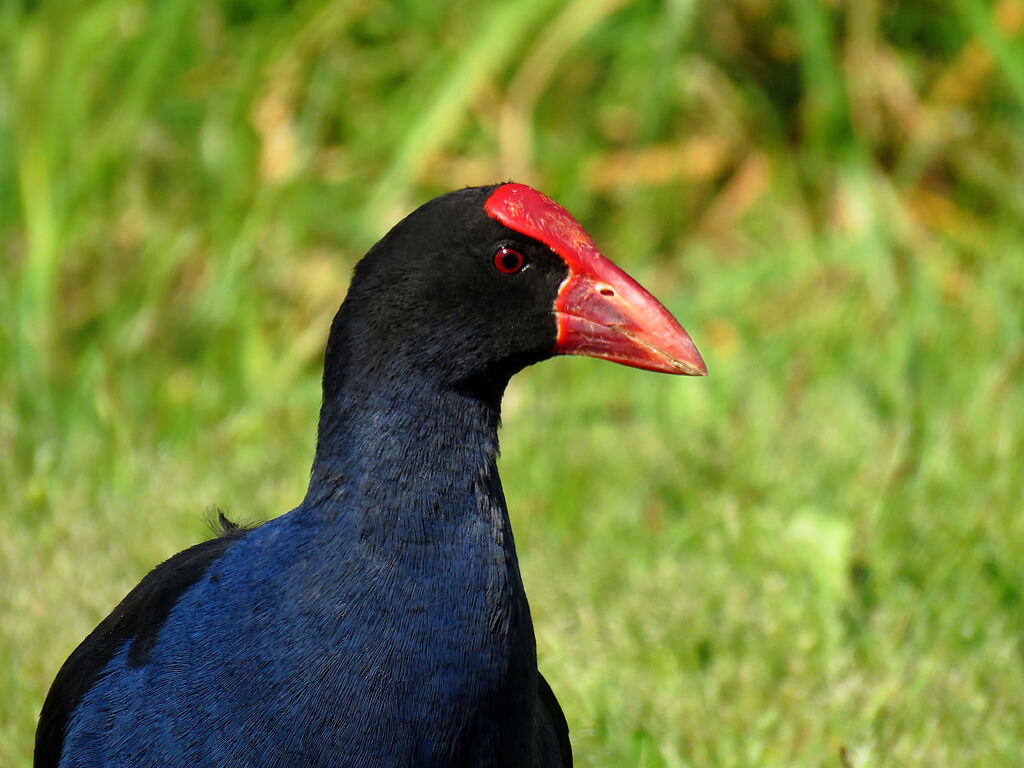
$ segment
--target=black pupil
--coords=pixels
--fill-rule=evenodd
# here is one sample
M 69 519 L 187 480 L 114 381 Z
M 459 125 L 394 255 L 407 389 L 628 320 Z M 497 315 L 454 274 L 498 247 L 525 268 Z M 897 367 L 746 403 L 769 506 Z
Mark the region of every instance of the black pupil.
M 511 273 L 519 269 L 522 264 L 522 256 L 515 251 L 506 248 L 502 248 L 500 254 L 500 267 L 503 272 Z

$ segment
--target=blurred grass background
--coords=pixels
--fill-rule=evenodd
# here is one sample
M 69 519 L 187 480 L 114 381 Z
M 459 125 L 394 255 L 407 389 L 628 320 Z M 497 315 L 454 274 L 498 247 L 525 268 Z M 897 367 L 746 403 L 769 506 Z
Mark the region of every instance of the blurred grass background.
M 354 262 L 396 219 L 438 192 L 510 177 L 536 185 L 570 208 L 611 256 L 665 300 L 695 337 L 712 375 L 687 381 L 579 359 L 548 362 L 519 376 L 506 396 L 502 468 L 536 623 L 541 664 L 566 710 L 579 766 L 1022 766 L 1024 745 L 1024 0 L 921 2 L 774 0 L 338 2 L 123 0 L 42 3 L 8 0 L 0 8 L 0 766 L 29 766 L 35 719 L 52 676 L 75 645 L 154 564 L 207 535 L 202 512 L 216 503 L 246 521 L 277 516 L 301 500 L 313 449 L 323 342 Z

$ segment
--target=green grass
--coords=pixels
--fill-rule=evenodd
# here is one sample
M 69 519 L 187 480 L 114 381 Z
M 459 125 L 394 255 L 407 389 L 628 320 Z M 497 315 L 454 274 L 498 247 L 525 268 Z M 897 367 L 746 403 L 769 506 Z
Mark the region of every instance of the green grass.
M 566 710 L 579 766 L 1016 766 L 1024 763 L 1024 133 L 1024 4 L 1017 0 L 952 4 L 684 2 L 320 3 L 93 0 L 89 3 L 5 3 L 0 10 L 0 726 L 0 766 L 29 765 L 35 719 L 51 678 L 73 647 L 154 564 L 207 535 L 202 513 L 215 504 L 248 521 L 286 512 L 304 493 L 317 415 L 322 344 L 353 264 L 390 223 L 439 191 L 515 175 L 566 203 L 608 253 L 676 311 L 706 357 L 711 376 L 683 381 L 577 358 L 547 362 L 515 379 L 505 401 L 502 469 L 537 629 L 540 663 Z

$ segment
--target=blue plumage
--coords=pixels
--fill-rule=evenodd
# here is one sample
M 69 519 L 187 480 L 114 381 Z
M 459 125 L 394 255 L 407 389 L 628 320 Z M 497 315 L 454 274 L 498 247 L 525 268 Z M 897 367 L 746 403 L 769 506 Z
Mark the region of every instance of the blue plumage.
M 459 460 L 423 471 L 418 483 L 344 483 L 320 495 L 312 494 L 299 508 L 238 538 L 180 598 L 142 667 L 132 668 L 127 643 L 107 666 L 105 675 L 85 696 L 66 738 L 66 752 L 90 757 L 64 765 L 133 765 L 162 762 L 169 753 L 182 762 L 210 765 L 329 765 L 344 755 L 343 765 L 529 764 L 526 753 L 516 756 L 513 733 L 530 731 L 536 699 L 521 694 L 537 688 L 532 629 L 494 465 L 494 424 L 481 430 L 477 440 L 459 445 Z M 474 512 L 456 517 L 416 507 L 422 483 L 436 489 L 429 497 Z M 405 402 L 399 421 L 411 418 L 425 427 L 439 411 L 433 402 L 425 413 Z M 378 512 L 397 508 L 405 513 L 380 527 Z M 490 724 L 468 743 L 461 740 L 480 719 Z M 477 407 L 461 411 L 467 422 L 483 416 Z M 349 443 L 355 455 L 364 456 L 368 449 Z M 202 734 L 202 739 L 184 739 L 181 734 Z M 504 762 L 492 762 L 493 754 L 505 754 Z

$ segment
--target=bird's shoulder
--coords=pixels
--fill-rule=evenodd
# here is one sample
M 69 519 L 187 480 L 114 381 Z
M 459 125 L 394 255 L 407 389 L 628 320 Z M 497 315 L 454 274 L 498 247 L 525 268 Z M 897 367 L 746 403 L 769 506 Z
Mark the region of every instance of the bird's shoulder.
M 210 523 L 217 537 L 192 546 L 173 556 L 153 569 L 123 599 L 117 606 L 76 648 L 59 671 L 44 702 L 36 734 L 35 768 L 56 768 L 60 759 L 66 728 L 75 709 L 125 642 L 131 641 L 126 663 L 137 668 L 146 663 L 160 629 L 180 597 L 203 577 L 209 568 L 230 546 L 248 533 L 249 528 L 230 521 L 219 512 Z

